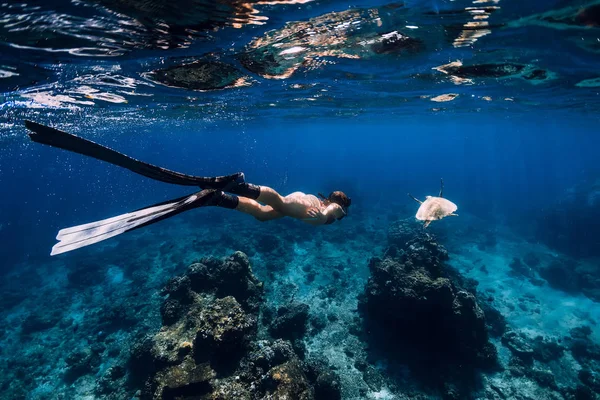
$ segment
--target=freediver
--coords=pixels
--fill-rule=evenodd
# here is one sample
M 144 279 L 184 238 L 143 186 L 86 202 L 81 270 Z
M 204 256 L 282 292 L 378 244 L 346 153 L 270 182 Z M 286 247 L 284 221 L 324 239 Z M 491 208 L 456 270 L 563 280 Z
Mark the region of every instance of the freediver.
M 244 173 L 215 177 L 201 177 L 188 175 L 166 169 L 137 160 L 111 149 L 88 140 L 53 128 L 29 121 L 25 121 L 25 125 L 30 131 L 29 136 L 32 141 L 63 149 L 111 163 L 158 181 L 179 185 L 200 187 L 202 190 L 186 196 L 160 203 L 132 212 L 107 219 L 60 230 L 56 238 L 60 241 L 53 246 L 51 256 L 93 244 L 128 231 L 140 228 L 194 208 L 209 206 L 215 206 L 236 210 L 251 215 L 259 221 L 267 221 L 285 217 L 291 217 L 312 225 L 327 225 L 345 217 L 351 204 L 351 199 L 341 191 L 335 191 L 326 197 L 319 193 L 319 197 L 297 191 L 284 197 L 270 187 L 246 183 Z

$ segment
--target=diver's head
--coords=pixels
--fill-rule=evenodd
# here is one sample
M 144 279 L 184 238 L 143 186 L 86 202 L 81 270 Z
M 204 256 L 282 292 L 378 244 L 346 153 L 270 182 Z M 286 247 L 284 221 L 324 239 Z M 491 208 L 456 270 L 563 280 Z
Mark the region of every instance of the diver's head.
M 335 203 L 341 206 L 343 210 L 346 214 L 348 213 L 348 209 L 351 204 L 351 200 L 344 192 L 340 191 L 334 191 L 328 196 L 327 200 L 331 203 Z

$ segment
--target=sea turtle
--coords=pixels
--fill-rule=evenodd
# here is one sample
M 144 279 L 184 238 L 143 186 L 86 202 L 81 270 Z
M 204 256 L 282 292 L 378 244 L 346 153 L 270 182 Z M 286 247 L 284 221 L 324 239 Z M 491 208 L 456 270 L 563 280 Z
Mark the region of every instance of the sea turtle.
M 443 197 L 443 180 L 441 180 L 441 185 L 440 192 L 438 197 L 432 196 L 426 196 L 426 201 L 421 201 L 409 194 L 407 195 L 411 198 L 421 204 L 416 214 L 416 220 L 425 221 L 423 226 L 424 228 L 428 227 L 431 222 L 435 220 L 440 220 L 445 217 L 450 216 L 459 216 L 454 212 L 458 209 L 457 205 Z

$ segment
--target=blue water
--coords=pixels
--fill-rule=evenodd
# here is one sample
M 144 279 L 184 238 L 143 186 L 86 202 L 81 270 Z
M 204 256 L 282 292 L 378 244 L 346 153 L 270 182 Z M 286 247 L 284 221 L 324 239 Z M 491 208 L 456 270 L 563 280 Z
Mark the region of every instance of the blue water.
M 92 346 L 99 326 L 85 318 L 124 294 L 152 298 L 128 329 L 117 329 L 113 340 L 134 341 L 135 332 L 160 328 L 158 289 L 193 261 L 208 255 L 221 257 L 237 250 L 249 252 L 253 272 L 268 287 L 264 308 L 285 304 L 286 283 L 299 286 L 298 299 L 314 308 L 325 285 L 337 286 L 328 268 L 338 262 L 350 262 L 351 286 L 336 312 L 351 315 L 369 277 L 369 259 L 386 253 L 388 225 L 413 217 L 418 207 L 406 194 L 421 198 L 438 193 L 440 177 L 445 181 L 445 196 L 457 204 L 459 217 L 433 223 L 430 230 L 451 253 L 447 267 L 479 282 L 479 302 L 492 293 L 511 330 L 562 342 L 571 355 L 567 338 L 574 327 L 591 326 L 587 358 L 536 361 L 530 370 L 551 370 L 558 387 L 513 371 L 506 339 L 493 338 L 505 371 L 484 374 L 484 383 L 460 394 L 458 398 L 504 398 L 490 386 L 501 387 L 505 398 L 598 398 L 600 391 L 599 309 L 600 293 L 600 210 L 599 118 L 600 5 L 594 1 L 506 2 L 410 1 L 403 4 L 281 1 L 268 4 L 193 1 L 179 7 L 167 2 L 98 2 L 6 3 L 0 4 L 0 242 L 2 290 L 19 300 L 2 303 L 1 362 L 0 398 L 131 398 L 139 387 L 103 392 L 94 385 L 109 365 L 125 365 L 128 354 L 101 354 L 102 364 L 80 374 L 74 382 L 63 381 L 65 361 L 50 350 L 33 364 L 24 356 L 45 343 L 59 347 Z M 29 141 L 23 120 L 27 119 L 62 129 L 150 163 L 193 175 L 212 176 L 243 171 L 248 182 L 272 187 L 283 194 L 299 191 L 317 194 L 341 189 L 353 199 L 349 217 L 329 227 L 307 227 L 298 221 L 259 222 L 233 211 L 211 208 L 193 210 L 153 226 L 65 255 L 49 257 L 58 229 L 106 218 L 190 193 L 195 189 L 156 182 L 108 164 Z M 340 371 L 342 398 L 398 398 L 423 390 L 429 397 L 445 396 L 441 390 L 383 367 L 396 361 L 369 360 L 387 383 L 359 391 L 355 378 Z M 346 335 L 350 325 L 332 326 L 304 341 L 310 352 L 323 352 L 338 369 L 354 361 L 336 359 L 335 334 Z M 203 62 L 219 67 L 165 86 L 151 71 Z M 32 313 L 57 313 L 61 316 L 50 326 L 23 336 L 22 323 Z M 103 271 L 81 287 L 65 287 L 65 276 L 90 264 Z M 531 267 L 533 278 L 511 275 L 509 261 L 534 253 L 542 263 Z M 252 233 L 281 238 L 283 244 L 273 253 L 248 243 Z M 533 295 L 540 313 L 509 306 Z M 319 264 L 316 283 L 305 283 L 302 266 Z M 268 272 L 271 264 L 289 265 L 273 275 Z M 551 269 L 552 259 L 573 267 Z M 591 371 L 587 380 L 569 370 Z M 483 261 L 490 273 L 471 268 Z M 494 238 L 494 245 L 481 245 L 483 237 Z M 189 90 L 190 82 L 204 85 L 201 90 Z M 443 94 L 456 94 L 447 101 L 435 101 Z M 231 67 L 236 78 L 219 74 Z M 143 263 L 145 279 L 134 273 Z

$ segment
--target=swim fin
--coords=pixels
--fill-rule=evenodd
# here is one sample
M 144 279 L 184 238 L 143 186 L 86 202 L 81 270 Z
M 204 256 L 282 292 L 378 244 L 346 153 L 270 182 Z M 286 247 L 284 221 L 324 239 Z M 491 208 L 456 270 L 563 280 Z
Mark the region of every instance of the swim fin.
M 59 148 L 101 160 L 130 170 L 136 173 L 158 181 L 185 186 L 195 186 L 205 189 L 213 189 L 226 190 L 231 187 L 245 182 L 243 173 L 214 177 L 203 177 L 188 175 L 173 171 L 138 160 L 96 143 L 69 133 L 37 123 L 26 120 L 24 125 L 32 132 L 28 134 L 32 141 Z
M 157 204 L 125 214 L 94 222 L 63 229 L 59 231 L 56 238 L 59 242 L 52 247 L 51 255 L 60 254 L 96 243 L 129 231 L 149 225 L 191 209 L 204 206 L 220 205 L 223 193 L 212 189 L 208 189 L 185 196 Z

